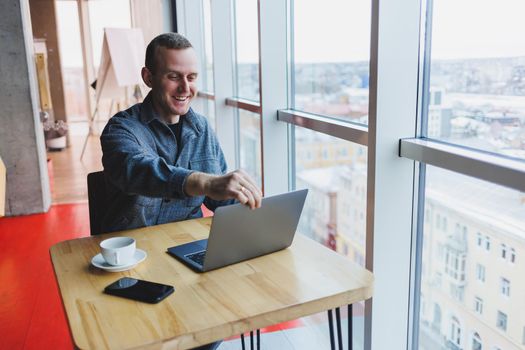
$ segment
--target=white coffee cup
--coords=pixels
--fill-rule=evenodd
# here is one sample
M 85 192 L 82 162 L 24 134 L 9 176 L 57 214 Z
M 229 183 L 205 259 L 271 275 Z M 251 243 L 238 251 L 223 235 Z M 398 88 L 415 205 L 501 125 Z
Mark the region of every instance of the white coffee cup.
M 105 261 L 109 264 L 114 266 L 123 265 L 130 263 L 133 259 L 135 254 L 136 248 L 136 243 L 135 239 L 127 237 L 115 237 L 104 240 L 100 243 L 101 253 Z

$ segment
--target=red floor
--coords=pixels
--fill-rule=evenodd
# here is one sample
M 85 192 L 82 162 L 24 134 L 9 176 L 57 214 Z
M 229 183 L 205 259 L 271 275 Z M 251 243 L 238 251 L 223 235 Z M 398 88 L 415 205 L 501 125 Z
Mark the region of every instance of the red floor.
M 0 349 L 69 349 L 73 348 L 49 256 L 49 247 L 60 241 L 89 235 L 89 221 L 88 208 L 87 204 L 56 205 L 52 207 L 48 213 L 0 219 Z

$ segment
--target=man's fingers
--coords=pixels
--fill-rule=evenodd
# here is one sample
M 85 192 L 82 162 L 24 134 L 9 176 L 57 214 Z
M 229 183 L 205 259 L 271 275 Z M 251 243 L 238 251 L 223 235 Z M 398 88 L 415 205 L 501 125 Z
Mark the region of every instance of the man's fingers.
M 244 187 L 244 192 L 249 192 L 253 199 L 254 203 L 254 208 L 259 208 L 261 205 L 261 194 L 258 188 L 250 183 L 246 183 Z M 242 183 L 241 186 L 243 185 Z
M 255 209 L 257 204 L 253 194 L 250 189 L 250 188 L 242 186 L 241 187 L 241 191 L 243 195 L 247 198 L 247 202 L 245 204 L 249 206 L 251 209 Z

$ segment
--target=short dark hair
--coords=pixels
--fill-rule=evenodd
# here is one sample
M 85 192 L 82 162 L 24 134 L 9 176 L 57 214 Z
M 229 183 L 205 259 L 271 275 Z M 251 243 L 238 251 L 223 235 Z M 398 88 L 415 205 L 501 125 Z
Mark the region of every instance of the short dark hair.
M 185 49 L 193 47 L 189 40 L 182 35 L 177 33 L 170 32 L 168 33 L 160 34 L 151 41 L 146 48 L 145 65 L 153 74 L 156 64 L 156 52 L 159 47 L 164 47 L 170 49 Z

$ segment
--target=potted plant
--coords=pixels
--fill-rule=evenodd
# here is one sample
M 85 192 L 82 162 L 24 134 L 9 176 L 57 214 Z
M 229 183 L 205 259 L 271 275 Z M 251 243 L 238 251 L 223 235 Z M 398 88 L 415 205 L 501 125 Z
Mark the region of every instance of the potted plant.
M 66 136 L 68 129 L 68 125 L 62 120 L 53 121 L 47 120 L 43 122 L 44 135 L 46 142 L 46 146 L 51 150 L 61 150 L 66 147 Z

